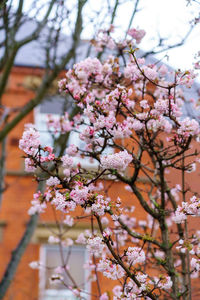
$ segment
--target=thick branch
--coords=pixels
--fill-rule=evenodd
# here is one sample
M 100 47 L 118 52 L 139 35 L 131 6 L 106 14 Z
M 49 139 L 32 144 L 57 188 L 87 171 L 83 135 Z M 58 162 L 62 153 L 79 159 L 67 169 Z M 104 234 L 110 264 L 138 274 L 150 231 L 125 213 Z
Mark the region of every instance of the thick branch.
M 36 214 L 31 216 L 26 228 L 25 232 L 15 250 L 12 252 L 11 259 L 7 267 L 2 280 L 0 283 L 0 299 L 3 299 L 13 279 L 17 269 L 19 263 L 30 241 L 35 229 L 37 225 L 38 215 Z M 38 185 L 38 190 L 43 191 L 44 187 L 44 182 L 40 181 Z
M 0 9 L 2 9 L 6 4 L 7 0 L 2 0 L 4 1 L 1 1 L 0 5 Z
M 52 0 L 49 6 L 45 16 L 43 20 L 39 24 L 35 31 L 30 35 L 24 39 L 20 41 L 19 42 L 15 41 L 15 36 L 18 29 L 18 25 L 20 21 L 22 14 L 21 12 L 23 4 L 23 1 L 20 1 L 16 16 L 14 27 L 14 28 L 10 29 L 10 32 L 5 32 L 6 36 L 10 33 L 11 44 L 9 45 L 10 47 L 10 53 L 8 56 L 3 72 L 1 76 L 0 85 L 0 100 L 5 90 L 6 85 L 12 68 L 13 67 L 15 58 L 18 51 L 21 47 L 30 42 L 33 40 L 37 39 L 44 26 L 46 26 L 47 20 L 52 10 L 55 0 Z M 7 51 L 5 51 L 5 55 L 7 55 Z M 4 60 L 3 57 L 2 60 Z
M 6 154 L 6 138 L 4 139 L 3 140 L 1 144 L 1 149 L 0 166 L 0 208 L 1 206 L 2 198 L 4 190 L 5 186 L 4 188 L 5 182 L 4 184 L 5 170 Z
M 56 1 L 57 0 L 51 0 L 50 4 L 49 5 L 48 9 L 45 16 L 44 15 L 44 19 L 39 24 L 35 31 L 30 35 L 22 40 L 18 42 L 17 41 L 17 45 L 19 48 L 28 43 L 32 41 L 33 40 L 37 39 L 40 33 L 45 26 L 46 26 L 47 22 L 48 19 L 54 5 Z
M 1 132 L 0 133 L 0 141 L 16 126 L 19 122 L 41 102 L 45 95 L 47 90 L 50 86 L 53 81 L 59 74 L 61 70 L 65 69 L 66 65 L 75 54 L 75 50 L 79 42 L 82 29 L 82 11 L 83 7 L 86 2 L 86 1 L 79 0 L 79 4 L 77 18 L 76 22 L 75 29 L 73 36 L 74 41 L 72 46 L 66 56 L 64 56 L 60 64 L 55 67 L 53 71 L 49 74 L 45 74 L 42 83 L 37 92 L 36 97 L 26 104 L 14 119 L 7 124 L 5 126 Z

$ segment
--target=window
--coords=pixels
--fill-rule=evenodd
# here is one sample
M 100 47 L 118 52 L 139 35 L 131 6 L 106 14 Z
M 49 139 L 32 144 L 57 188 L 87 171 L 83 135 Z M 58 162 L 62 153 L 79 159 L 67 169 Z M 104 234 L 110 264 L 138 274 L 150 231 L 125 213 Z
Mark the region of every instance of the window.
M 66 99 L 60 96 L 55 96 L 45 99 L 35 110 L 35 124 L 37 129 L 40 133 L 40 139 L 42 143 L 42 146 L 53 146 L 53 138 L 49 132 L 46 123 L 48 114 L 52 114 L 54 118 L 59 119 L 60 115 L 62 115 L 64 110 L 70 112 L 72 108 L 72 103 L 70 99 L 66 101 Z M 91 169 L 95 169 L 98 167 L 98 163 L 96 160 L 92 160 L 88 157 L 83 158 L 74 158 L 74 163 L 76 166 L 79 162 L 83 168 Z M 85 143 L 79 137 L 79 132 L 71 132 L 69 137 L 68 144 L 72 144 L 76 145 L 80 149 L 84 149 Z M 112 154 L 114 149 L 108 146 L 103 153 L 106 154 Z M 87 126 L 83 124 L 84 125 L 80 125 L 80 130 L 82 130 Z M 87 124 L 87 119 L 85 119 L 85 123 Z M 59 137 L 59 132 L 58 135 Z
M 43 147 L 44 146 L 53 146 L 53 139 L 51 135 L 48 131 L 47 124 L 46 125 L 47 119 L 47 114 L 51 114 L 55 117 L 53 118 L 59 119 L 59 118 L 65 108 L 67 110 L 66 104 L 66 100 L 62 97 L 58 96 L 53 96 L 55 97 L 51 97 L 44 99 L 44 100 L 40 105 L 35 108 L 34 113 L 34 117 L 36 128 L 40 133 L 40 139 Z
M 41 254 L 40 260 L 41 264 L 47 267 L 40 270 L 40 300 L 77 300 L 77 299 L 70 290 L 65 287 L 62 283 L 54 285 L 51 285 L 49 279 L 51 275 L 55 274 L 54 268 L 62 265 L 62 261 L 59 246 L 55 245 L 45 245 L 41 247 Z M 89 300 L 90 298 L 89 294 L 90 290 L 90 286 L 88 283 L 88 279 L 89 274 L 87 270 L 83 269 L 82 265 L 83 266 L 87 259 L 87 252 L 85 247 L 77 246 L 71 246 L 73 247 L 63 248 L 63 257 L 66 261 L 68 258 L 68 263 L 70 273 L 78 285 L 82 287 L 83 290 L 88 293 L 83 293 L 83 297 Z M 63 277 L 66 284 L 72 285 L 70 278 L 64 272 Z M 87 284 L 84 286 L 85 282 Z

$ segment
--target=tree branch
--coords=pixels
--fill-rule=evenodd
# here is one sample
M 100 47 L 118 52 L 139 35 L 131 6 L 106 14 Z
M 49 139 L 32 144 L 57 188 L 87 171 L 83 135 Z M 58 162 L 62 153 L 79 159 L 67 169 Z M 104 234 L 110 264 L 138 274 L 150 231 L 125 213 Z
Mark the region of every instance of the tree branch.
M 10 122 L 6 124 L 0 133 L 0 142 L 18 123 L 42 101 L 45 95 L 47 90 L 50 86 L 54 79 L 59 75 L 60 71 L 65 69 L 66 65 L 75 54 L 76 47 L 77 47 L 80 39 L 80 35 L 82 30 L 82 11 L 83 7 L 86 2 L 85 0 L 79 0 L 79 3 L 76 23 L 73 38 L 74 41 L 72 46 L 67 55 L 63 57 L 59 65 L 57 64 L 50 74 L 45 73 L 42 83 L 37 92 L 36 97 L 26 104 L 14 119 L 10 121 Z
M 19 243 L 15 249 L 16 250 L 12 251 L 11 259 L 7 267 L 2 279 L 0 283 L 0 299 L 3 299 L 13 279 L 17 269 L 19 263 L 30 241 L 36 227 L 37 226 L 38 214 L 36 214 L 31 216 L 29 221 L 26 227 L 26 229 Z M 44 188 L 44 182 L 40 181 L 38 185 L 38 189 L 36 190 L 43 192 Z
M 0 208 L 1 206 L 3 193 L 5 188 L 5 184 L 4 180 L 5 176 L 5 170 L 6 154 L 6 140 L 8 139 L 4 138 L 2 141 L 1 149 L 0 166 Z

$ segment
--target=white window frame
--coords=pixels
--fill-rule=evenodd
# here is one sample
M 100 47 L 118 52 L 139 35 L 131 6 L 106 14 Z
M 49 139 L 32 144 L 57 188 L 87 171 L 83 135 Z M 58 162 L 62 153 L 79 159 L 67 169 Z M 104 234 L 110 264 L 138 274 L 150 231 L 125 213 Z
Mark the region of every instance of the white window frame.
M 47 120 L 47 115 L 48 117 L 49 113 L 41 113 L 40 110 L 40 105 L 38 105 L 34 110 L 34 123 L 36 127 L 36 128 L 39 132 L 40 133 L 41 128 L 40 127 L 42 123 L 42 130 L 47 131 L 47 133 L 45 134 L 49 135 L 47 125 L 46 127 L 45 123 Z M 75 157 L 74 160 L 74 166 L 76 166 L 79 162 L 83 168 L 91 169 L 95 169 L 99 166 L 98 165 L 97 161 L 90 162 L 90 159 L 87 157 L 83 158 L 79 157 Z M 78 139 L 82 142 L 79 138 L 78 135 L 80 133 L 74 132 L 72 131 L 70 134 L 68 144 L 75 144 L 77 147 L 81 148 L 80 147 L 79 143 L 77 143 Z M 48 143 L 48 139 L 49 141 L 49 143 L 46 145 L 44 146 L 53 146 L 51 141 L 50 143 L 50 137 L 46 139 Z M 52 114 L 54 118 L 58 118 L 61 116 L 58 114 Z
M 34 110 L 34 121 L 36 128 L 39 132 L 39 134 L 41 130 L 40 126 L 42 125 L 42 130 L 47 131 L 47 133 L 45 134 L 49 135 L 47 125 L 46 127 L 45 123 L 47 120 L 47 115 L 48 117 L 49 113 L 41 113 L 40 110 L 40 105 L 38 105 Z M 89 157 L 83 157 L 85 158 L 78 157 L 74 157 L 74 168 L 79 162 L 83 168 L 90 169 L 95 169 L 97 168 L 99 164 L 98 163 L 95 159 L 91 162 Z M 71 131 L 68 142 L 69 146 L 71 144 L 75 144 L 76 146 L 80 148 L 79 142 L 76 141 L 78 141 L 82 142 L 79 138 L 79 133 Z M 47 140 L 47 145 L 46 144 L 42 146 L 50 146 L 52 147 L 52 140 L 50 143 L 50 137 L 43 140 Z M 58 114 L 52 114 L 54 118 L 58 118 L 61 116 Z M 49 144 L 48 142 L 49 139 Z
M 45 122 L 47 121 L 47 115 L 49 115 L 49 113 L 41 113 L 40 110 L 40 105 L 38 105 L 34 110 L 34 120 L 36 127 L 36 129 L 41 130 L 40 127 L 39 129 L 40 124 L 44 124 L 43 126 L 44 128 L 44 132 L 45 130 L 47 131 L 47 135 L 49 134 L 47 126 L 45 126 Z M 97 160 L 93 159 L 92 163 L 91 160 L 89 157 L 80 158 L 82 157 L 74 157 L 74 168 L 79 162 L 83 168 L 88 169 L 95 170 L 98 168 L 99 164 L 99 163 Z M 71 131 L 70 134 L 68 142 L 68 145 L 73 144 L 80 148 L 80 143 L 82 142 L 79 137 L 79 133 L 77 132 Z M 105 149 L 103 153 L 106 155 L 107 154 L 113 154 L 113 148 L 109 147 L 107 148 L 109 149 Z M 61 116 L 58 114 L 52 114 L 55 118 L 59 118 Z M 52 143 L 47 144 L 49 145 L 44 145 L 47 146 L 53 146 Z M 82 126 L 83 128 L 87 125 L 82 124 L 84 125 L 80 125 L 80 127 Z M 47 140 L 48 142 L 48 137 Z
M 52 146 L 52 141 L 50 141 L 50 138 L 47 126 L 46 125 L 47 117 L 48 113 L 41 113 L 40 110 L 40 105 L 38 105 L 34 110 L 34 123 L 36 127 L 36 128 L 39 132 L 41 134 L 40 130 L 48 131 L 45 133 L 48 137 L 49 136 L 46 140 L 47 140 L 47 145 L 44 146 L 51 146 L 52 148 L 53 144 Z M 53 115 L 57 117 L 56 118 L 60 115 L 56 114 L 55 114 Z M 43 127 L 41 130 L 41 126 Z M 48 142 L 49 139 L 49 144 Z
M 55 296 L 55 300 L 58 300 L 57 296 L 58 297 L 71 297 L 73 296 L 72 292 L 68 289 L 61 289 L 61 290 L 54 288 L 56 289 L 45 289 L 46 281 L 46 269 L 45 267 L 41 267 L 39 271 L 39 300 L 46 300 L 46 297 L 51 296 Z M 40 247 L 40 262 L 42 266 L 44 266 L 46 261 L 47 249 L 52 247 L 53 248 L 58 249 L 58 256 L 59 254 L 59 246 L 57 245 L 53 245 L 45 244 Z M 88 280 L 89 274 L 89 270 L 85 269 L 84 269 L 84 277 L 85 289 L 88 293 L 82 293 L 83 297 L 89 300 L 91 299 L 90 293 L 91 295 L 91 285 L 89 281 Z M 86 262 L 89 258 L 88 252 L 86 248 L 87 247 L 73 245 L 72 247 L 76 247 L 81 248 L 84 250 L 84 262 Z M 66 298 L 67 300 L 71 300 L 70 298 Z M 73 298 L 73 300 L 77 300 L 77 298 Z

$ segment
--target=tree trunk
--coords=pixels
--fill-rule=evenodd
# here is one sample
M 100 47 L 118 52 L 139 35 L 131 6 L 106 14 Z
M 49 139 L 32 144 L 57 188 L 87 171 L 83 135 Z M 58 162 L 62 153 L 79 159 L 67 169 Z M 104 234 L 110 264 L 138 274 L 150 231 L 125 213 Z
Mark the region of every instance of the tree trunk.
M 37 226 L 38 214 L 36 214 L 31 216 L 29 221 L 26 227 L 24 234 L 21 239 L 19 243 L 15 249 L 12 253 L 10 261 L 6 269 L 2 279 L 0 283 L 0 299 L 3 299 L 14 277 L 19 263 L 30 241 L 36 227 Z M 41 181 L 38 185 L 38 189 L 37 190 L 43 191 L 44 187 L 44 182 Z

